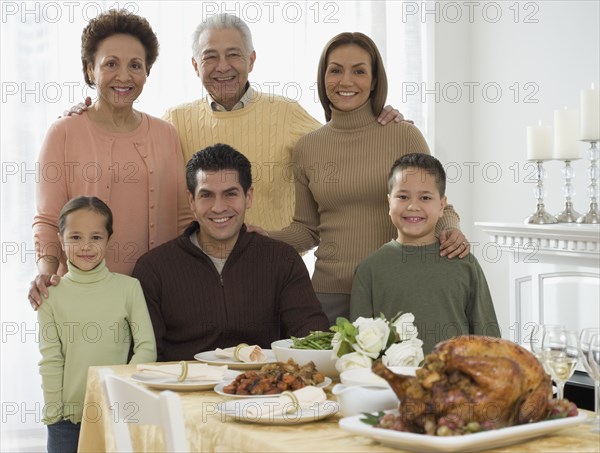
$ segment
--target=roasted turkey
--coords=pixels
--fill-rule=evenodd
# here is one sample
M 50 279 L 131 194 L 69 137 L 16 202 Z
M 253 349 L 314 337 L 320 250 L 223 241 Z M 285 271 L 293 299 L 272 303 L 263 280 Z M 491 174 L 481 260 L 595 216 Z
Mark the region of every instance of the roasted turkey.
M 552 396 L 550 378 L 536 358 L 527 350 L 510 341 L 496 338 L 479 336 L 460 336 L 438 343 L 430 354 L 426 356 L 423 367 L 417 370 L 416 377 L 395 374 L 378 360 L 373 366 L 373 372 L 387 380 L 400 400 L 400 418 L 404 428 L 408 431 L 433 434 L 441 419 L 459 421 L 460 425 L 475 422 L 488 429 L 539 421 L 547 416 L 549 402 Z

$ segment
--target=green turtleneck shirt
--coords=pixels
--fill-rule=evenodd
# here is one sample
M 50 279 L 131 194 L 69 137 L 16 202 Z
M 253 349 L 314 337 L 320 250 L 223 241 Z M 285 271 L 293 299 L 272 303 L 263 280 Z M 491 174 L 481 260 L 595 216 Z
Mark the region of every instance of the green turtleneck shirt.
M 42 421 L 47 425 L 66 419 L 78 424 L 84 414 L 84 398 L 88 367 L 95 366 L 126 364 L 133 336 L 133 354 L 130 363 L 154 362 L 156 358 L 156 345 L 152 326 L 141 287 L 137 279 L 120 274 L 110 273 L 103 260 L 97 267 L 89 271 L 83 271 L 68 262 L 68 271 L 58 285 L 49 288 L 49 297 L 41 306 L 38 312 L 39 330 L 39 345 L 42 358 L 39 363 L 45 402 Z

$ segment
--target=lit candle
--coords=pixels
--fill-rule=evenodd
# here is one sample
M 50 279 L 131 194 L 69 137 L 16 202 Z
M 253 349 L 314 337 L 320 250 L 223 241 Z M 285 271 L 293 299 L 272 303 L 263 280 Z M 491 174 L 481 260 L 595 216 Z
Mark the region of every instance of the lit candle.
M 538 126 L 527 126 L 527 160 L 548 160 L 553 158 L 552 153 L 552 132 L 549 126 L 541 126 L 541 119 Z
M 569 160 L 577 159 L 581 157 L 581 151 L 579 147 L 578 137 L 579 123 L 579 111 L 565 108 L 561 110 L 555 110 L 554 115 L 554 159 Z
M 592 82 L 591 89 L 585 89 L 581 90 L 580 99 L 581 116 L 580 139 L 585 140 L 600 140 L 600 102 L 599 89 L 594 89 L 594 85 Z

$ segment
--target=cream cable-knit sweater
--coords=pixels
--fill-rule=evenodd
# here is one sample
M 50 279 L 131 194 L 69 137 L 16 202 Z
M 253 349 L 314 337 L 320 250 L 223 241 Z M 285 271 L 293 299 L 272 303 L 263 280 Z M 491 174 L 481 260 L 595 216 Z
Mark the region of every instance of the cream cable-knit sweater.
M 293 171 L 291 159 L 293 149 L 299 138 L 321 126 L 318 122 L 307 113 L 297 102 L 279 96 L 256 92 L 255 98 L 243 109 L 225 112 L 213 112 L 207 99 L 201 99 L 175 107 L 167 111 L 163 118 L 172 123 L 179 132 L 185 162 L 196 152 L 208 146 L 220 143 L 226 143 L 244 154 L 252 163 L 253 182 L 255 187 L 253 205 L 246 213 L 246 223 L 258 225 L 266 229 L 280 229 L 290 224 L 293 215 L 295 201 L 294 194 Z
M 312 282 L 316 293 L 331 293 L 350 294 L 356 266 L 367 256 L 398 235 L 388 215 L 387 190 L 387 176 L 394 161 L 402 155 L 413 152 L 429 153 L 429 149 L 421 133 L 415 126 L 405 122 L 380 126 L 368 103 L 353 112 L 343 112 L 333 109 L 331 121 L 316 131 L 301 138 L 293 151 L 296 168 L 296 204 L 294 222 L 288 227 L 280 231 L 269 231 L 270 236 L 288 243 L 302 252 L 319 244 Z M 449 227 L 459 228 L 459 217 L 449 204 L 436 227 L 437 232 Z

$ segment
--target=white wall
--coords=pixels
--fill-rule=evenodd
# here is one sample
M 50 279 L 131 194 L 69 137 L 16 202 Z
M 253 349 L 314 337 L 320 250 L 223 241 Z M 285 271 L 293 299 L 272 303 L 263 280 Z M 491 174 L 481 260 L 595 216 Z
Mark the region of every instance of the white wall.
M 435 55 L 433 75 L 440 84 L 440 99 L 434 106 L 435 134 L 433 147 L 437 156 L 447 165 L 448 177 L 457 180 L 449 185 L 449 199 L 461 215 L 462 229 L 476 245 L 474 250 L 487 276 L 504 336 L 509 339 L 508 295 L 508 256 L 497 257 L 498 250 L 489 240 L 485 233 L 473 225 L 476 221 L 521 223 L 534 210 L 533 183 L 527 182 L 532 172 L 526 161 L 526 127 L 540 121 L 552 127 L 554 110 L 565 106 L 579 110 L 579 92 L 594 82 L 599 87 L 600 38 L 599 33 L 600 1 L 538 1 L 534 2 L 482 2 L 470 9 L 463 3 L 449 2 L 462 8 L 439 7 L 435 29 Z M 548 173 L 546 207 L 553 215 L 561 211 L 564 204 L 560 162 L 549 162 L 546 166 Z M 587 212 L 588 161 L 583 159 L 575 163 L 577 194 L 574 199 L 575 208 L 581 212 Z M 456 101 L 456 83 L 463 88 L 462 97 Z M 469 99 L 469 86 L 473 86 L 472 99 Z M 581 142 L 582 158 L 587 147 Z M 456 11 L 462 13 L 458 21 Z

